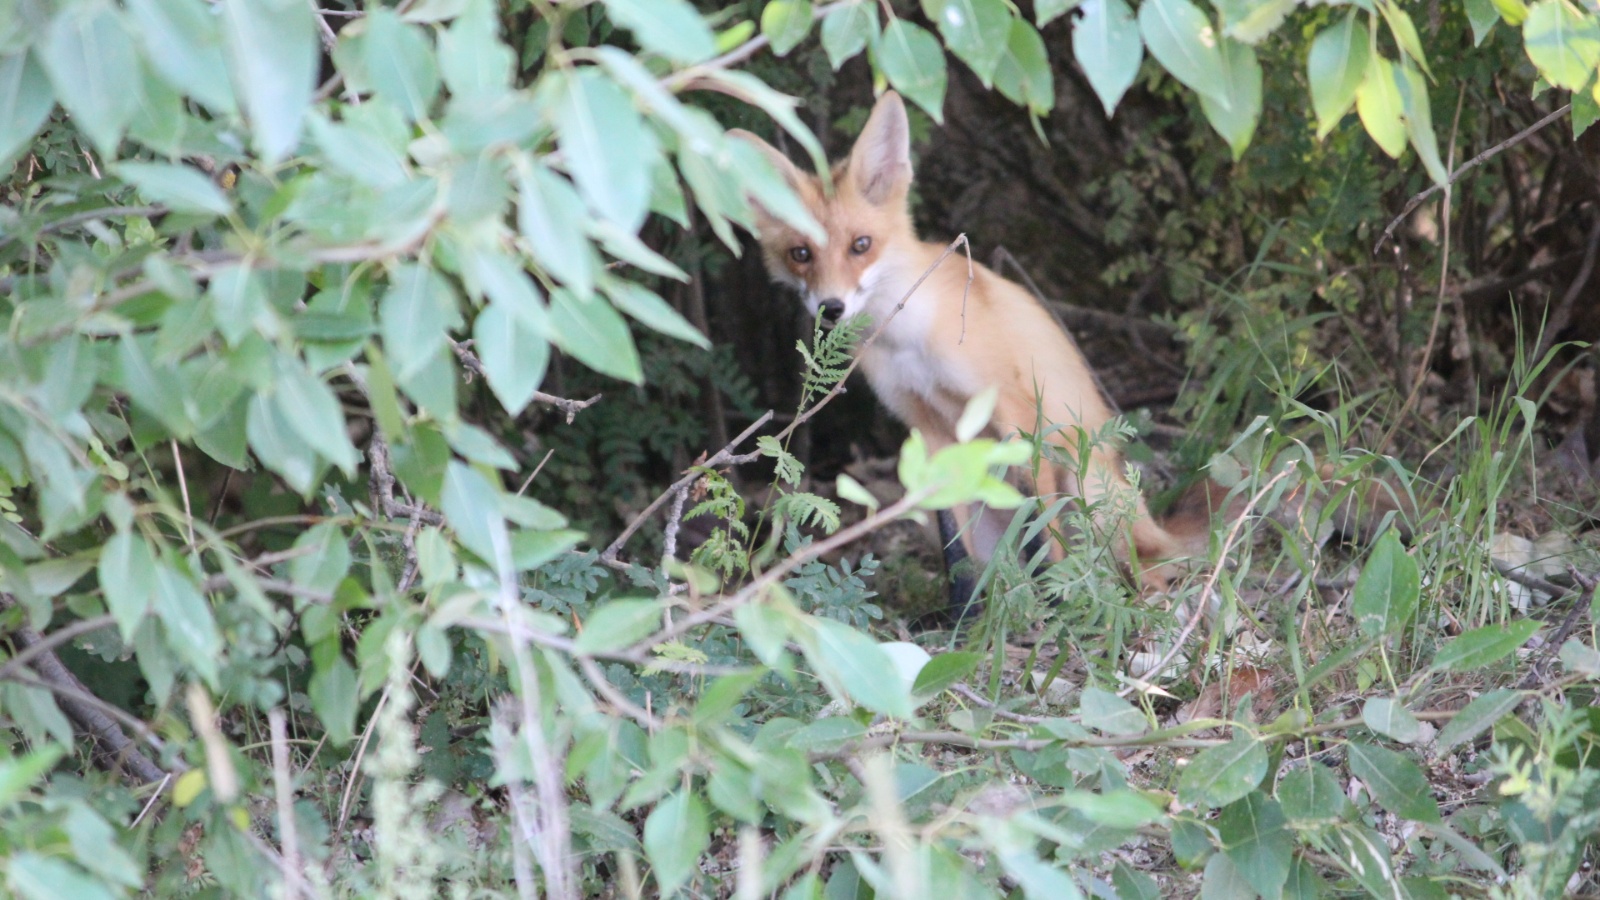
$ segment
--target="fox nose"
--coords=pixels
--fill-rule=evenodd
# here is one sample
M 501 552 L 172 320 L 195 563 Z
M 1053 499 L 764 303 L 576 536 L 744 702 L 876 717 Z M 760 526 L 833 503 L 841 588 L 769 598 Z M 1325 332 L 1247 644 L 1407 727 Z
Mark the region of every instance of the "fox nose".
M 834 298 L 830 298 L 822 301 L 819 305 L 820 312 L 824 320 L 831 323 L 836 323 L 840 318 L 844 311 L 844 304 L 842 300 Z

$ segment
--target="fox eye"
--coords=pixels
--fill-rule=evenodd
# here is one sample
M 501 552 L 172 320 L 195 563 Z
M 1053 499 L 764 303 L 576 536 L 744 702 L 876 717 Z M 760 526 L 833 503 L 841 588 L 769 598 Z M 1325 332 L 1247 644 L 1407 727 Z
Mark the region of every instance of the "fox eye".
M 857 236 L 851 246 L 852 252 L 857 255 L 865 254 L 871 246 L 872 240 L 869 236 Z
M 790 249 L 789 256 L 794 262 L 803 264 L 811 261 L 812 255 L 811 250 L 805 246 L 797 246 Z

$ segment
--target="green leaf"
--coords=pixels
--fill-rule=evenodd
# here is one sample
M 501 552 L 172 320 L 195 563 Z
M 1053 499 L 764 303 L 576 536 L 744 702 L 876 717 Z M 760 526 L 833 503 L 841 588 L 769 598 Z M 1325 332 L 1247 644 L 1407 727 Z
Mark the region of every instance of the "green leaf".
M 41 855 L 28 851 L 14 852 L 6 864 L 6 880 L 16 892 L 16 896 L 25 900 L 59 900 L 70 897 L 74 900 L 113 900 L 117 895 L 99 881 L 58 857 Z
M 406 383 L 425 368 L 436 353 L 446 346 L 449 330 L 460 325 L 457 297 L 447 282 L 433 269 L 405 263 L 392 274 L 389 287 L 379 306 L 379 323 L 387 358 L 392 362 L 397 380 Z
M 891 85 L 926 111 L 936 122 L 943 123 L 942 108 L 947 82 L 947 74 L 943 50 L 938 40 L 926 30 L 901 18 L 896 18 L 882 32 L 876 50 L 878 62 Z
M 1401 743 L 1414 743 L 1421 738 L 1421 723 L 1397 701 L 1392 698 L 1371 698 L 1364 704 L 1362 715 L 1363 721 L 1371 730 Z
M 1487 667 L 1510 655 L 1530 639 L 1540 626 L 1537 620 L 1525 619 L 1506 625 L 1491 625 L 1465 632 L 1441 648 L 1436 654 L 1432 664 L 1434 668 L 1451 672 L 1463 672 Z
M 328 739 L 337 747 L 346 746 L 354 737 L 354 727 L 361 698 L 357 673 L 342 654 L 335 654 L 326 665 L 318 666 L 309 680 L 307 691 L 313 710 L 323 724 Z
M 132 38 L 116 7 L 98 0 L 66 6 L 52 21 L 36 49 L 62 106 L 71 114 L 75 125 L 87 136 L 101 156 L 112 157 L 124 130 L 138 111 L 140 100 L 140 68 Z M 47 102 L 47 97 L 33 102 Z
M 1267 773 L 1268 755 L 1262 742 L 1242 732 L 1226 745 L 1208 748 L 1197 755 L 1183 771 L 1179 781 L 1179 798 L 1184 803 L 1220 807 L 1238 800 L 1257 788 Z
M 657 601 L 648 599 L 614 601 L 598 606 L 582 624 L 582 630 L 574 644 L 574 652 L 585 655 L 627 647 L 662 627 L 662 607 Z
M 520 174 L 519 183 L 518 226 L 533 257 L 544 269 L 581 297 L 588 298 L 593 292 L 598 260 L 581 229 L 572 226 L 586 218 L 582 200 L 569 182 L 545 167 L 534 167 Z
M 1165 816 L 1162 807 L 1145 795 L 1125 788 L 1103 792 L 1071 789 L 1062 792 L 1061 801 L 1064 805 L 1080 813 L 1092 822 L 1109 828 L 1132 829 L 1162 821 Z
M 983 654 L 971 651 L 953 651 L 934 656 L 918 673 L 913 686 L 913 694 L 919 697 L 929 697 L 937 695 L 968 676 L 984 658 Z
M 1522 25 L 1528 17 L 1529 9 L 1524 0 L 1490 0 L 1501 18 L 1514 28 Z
M 1377 5 L 1389 28 L 1392 36 L 1405 57 L 1413 61 L 1425 72 L 1431 75 L 1418 33 L 1409 15 L 1392 0 L 1377 0 Z
M 877 5 L 869 3 L 859 3 L 835 9 L 824 18 L 821 29 L 821 41 L 832 67 L 836 71 L 847 61 L 857 55 L 877 37 L 878 31 Z
M 1368 133 L 1384 152 L 1392 158 L 1397 158 L 1404 151 L 1406 144 L 1405 126 L 1402 116 L 1402 102 L 1396 81 L 1393 63 L 1377 54 L 1369 54 L 1367 69 L 1356 95 L 1356 107 L 1362 122 Z
M 1086 687 L 1082 691 L 1081 704 L 1082 725 L 1113 735 L 1128 735 L 1139 734 L 1149 730 L 1149 720 L 1141 710 L 1126 700 L 1102 688 Z
M 1313 41 L 1308 56 L 1308 78 L 1311 89 L 1313 108 L 1318 119 L 1317 138 L 1323 139 L 1350 110 L 1356 101 L 1357 92 L 1368 69 L 1369 37 L 1366 25 L 1357 20 L 1357 12 L 1353 9 L 1336 24 L 1320 32 Z
M 1541 0 L 1529 7 L 1526 20 L 1522 25 L 1525 49 L 1541 75 L 1553 85 L 1571 90 L 1579 90 L 1593 77 L 1600 59 L 1600 24 L 1594 16 L 1576 8 L 1566 0 Z
M 726 718 L 743 699 L 767 674 L 764 670 L 757 669 L 749 671 L 733 673 L 719 677 L 708 686 L 700 696 L 694 707 L 693 718 L 696 723 L 702 725 L 717 723 Z
M 26 51 L 18 51 L 0 58 L 0 170 L 9 170 L 10 164 L 20 151 L 30 145 L 34 136 L 47 119 L 55 103 L 49 81 L 33 55 Z
M 1574 139 L 1579 137 L 1600 118 L 1600 100 L 1598 102 L 1590 85 L 1585 88 L 1571 93 L 1572 110 L 1571 118 Z
M 1278 803 L 1257 790 L 1221 810 L 1217 825 L 1223 852 L 1255 890 L 1263 897 L 1278 897 L 1289 876 L 1296 841 L 1294 835 L 1288 830 L 1285 815 Z
M 1368 558 L 1353 588 L 1352 611 L 1362 632 L 1371 637 L 1392 634 L 1405 625 L 1415 611 L 1420 593 L 1420 576 L 1416 562 L 1406 553 L 1395 530 L 1390 529 L 1380 537 Z
M 1251 883 L 1224 852 L 1210 856 L 1205 867 L 1199 896 L 1200 900 L 1232 900 L 1251 896 L 1254 892 Z
M 170 566 L 159 563 L 156 568 L 156 587 L 153 609 L 167 633 L 167 647 L 186 663 L 209 685 L 215 686 L 223 644 L 210 605 L 189 579 Z
M 1402 99 L 1402 106 L 1406 127 L 1411 143 L 1435 184 L 1442 185 L 1449 179 L 1440 156 L 1432 123 L 1427 86 L 1423 74 L 1408 62 L 1402 64 L 1398 69 L 1397 83 Z
M 198 6 L 185 0 L 128 0 L 127 8 L 145 49 L 145 58 L 168 85 L 179 92 L 191 96 L 217 113 L 231 116 L 238 110 L 224 52 L 223 37 L 217 19 L 208 7 Z
M 1334 772 L 1320 763 L 1310 762 L 1303 767 L 1287 773 L 1277 785 L 1277 796 L 1286 817 L 1298 829 L 1305 830 L 1330 825 L 1342 818 L 1349 803 Z
M 34 751 L 0 760 L 0 809 L 7 809 L 25 791 L 51 771 L 65 753 L 64 747 L 56 745 L 45 745 Z
M 1500 18 L 1491 0 L 1465 0 L 1465 10 L 1473 32 L 1474 40 L 1474 47 L 1480 47 Z
M 889 656 L 877 642 L 844 624 L 828 619 L 813 619 L 811 633 L 805 641 L 807 655 L 818 674 L 834 691 L 870 710 L 901 719 L 911 718 L 913 712 L 908 691 Z
M 1032 848 L 997 851 L 996 856 L 1006 874 L 1019 885 L 1026 900 L 1082 900 L 1083 896 L 1068 871 L 1040 859 Z
M 1055 19 L 1065 14 L 1075 8 L 1081 8 L 1084 4 L 1076 0 L 1038 0 L 1034 3 L 1035 19 L 1038 27 L 1043 28 Z
M 551 322 L 558 346 L 585 365 L 598 372 L 635 384 L 643 383 L 643 374 L 639 358 L 626 323 L 611 305 L 597 299 L 586 302 L 578 299 L 566 290 L 556 290 L 551 297 Z
M 709 340 L 669 304 L 654 292 L 634 282 L 617 279 L 608 279 L 603 288 L 607 296 L 618 309 L 647 327 L 660 333 L 708 350 L 711 346 Z
M 1299 0 L 1260 0 L 1248 6 L 1241 16 L 1236 18 L 1225 14 L 1223 35 L 1253 46 L 1257 45 L 1281 25 L 1283 21 L 1299 4 Z
M 705 61 L 716 52 L 715 38 L 706 22 L 687 0 L 605 0 L 606 9 L 613 21 L 633 32 L 640 45 L 675 62 L 689 64 Z
M 447 466 L 440 501 L 440 507 L 461 544 L 487 563 L 499 568 L 499 550 L 503 547 L 509 563 L 510 546 L 504 518 L 500 510 L 499 493 L 481 474 L 460 462 L 450 461 Z
M 285 419 L 271 396 L 264 392 L 256 395 L 250 402 L 246 422 L 246 435 L 251 449 L 264 466 L 283 477 L 293 489 L 303 495 L 309 493 L 320 471 L 316 454 L 299 438 L 290 422 Z
M 553 91 L 550 113 L 554 121 L 567 165 L 579 190 L 596 214 L 603 216 L 630 233 L 638 229 L 648 210 L 651 189 L 650 170 L 658 151 L 656 140 L 644 125 L 629 96 L 597 67 L 587 67 L 559 79 Z
M 118 175 L 135 186 L 146 199 L 163 204 L 174 211 L 218 215 L 226 215 L 233 209 L 226 196 L 207 176 L 186 165 L 130 162 L 120 164 L 115 168 Z
M 1352 742 L 1346 746 L 1351 773 L 1365 782 L 1372 797 L 1387 810 L 1403 818 L 1432 823 L 1441 821 L 1436 801 L 1432 797 L 1431 788 L 1422 770 L 1409 758 L 1381 747 L 1361 742 Z
M 549 343 L 546 328 L 534 322 L 532 318 L 501 302 L 492 302 L 477 315 L 473 329 L 475 349 L 485 369 L 490 387 L 508 413 L 515 416 L 526 407 L 543 381 L 549 359 Z M 547 321 L 547 317 L 540 317 L 540 323 Z
M 470 3 L 468 10 L 439 35 L 438 62 L 443 81 L 453 95 L 492 94 L 502 92 L 510 86 L 516 61 L 515 55 L 501 38 L 494 5 L 486 0 Z
M 1263 74 L 1253 47 L 1231 38 L 1224 38 L 1221 45 L 1224 75 L 1223 90 L 1226 100 L 1220 101 L 1203 94 L 1200 99 L 1202 108 L 1209 122 L 1229 144 L 1235 160 L 1239 159 L 1250 142 L 1261 115 Z
M 707 812 L 700 798 L 686 790 L 680 790 L 659 803 L 646 819 L 643 832 L 643 844 L 659 888 L 658 896 L 668 897 L 689 881 L 699 870 L 698 861 L 709 845 L 709 824 Z
M 1013 17 L 1003 0 L 923 0 L 924 11 L 936 25 L 948 48 L 967 64 L 986 88 L 991 85 L 995 70 L 1005 52 L 1011 33 Z
M 1073 25 L 1072 44 L 1074 55 L 1103 106 L 1108 119 L 1136 78 L 1143 56 L 1143 44 L 1138 25 L 1125 0 L 1085 0 L 1081 6 L 1083 14 Z
M 1216 103 L 1225 111 L 1231 111 L 1228 74 L 1218 44 L 1218 36 L 1211 22 L 1200 9 L 1188 0 L 1148 0 L 1140 5 L 1138 16 L 1140 30 L 1151 53 L 1179 82 Z
M 994 74 L 995 87 L 1011 101 L 1027 107 L 1036 116 L 1047 115 L 1054 106 L 1054 79 L 1044 42 L 1034 27 L 1020 18 L 1012 19 L 1012 25 L 1005 49 Z
M 1524 698 L 1524 693 L 1514 690 L 1500 689 L 1487 692 L 1475 699 L 1457 713 L 1440 731 L 1435 743 L 1434 752 L 1441 757 L 1457 746 L 1473 739 L 1492 727 L 1506 715 L 1514 711 Z
M 760 19 L 761 32 L 768 38 L 774 54 L 781 58 L 802 42 L 810 30 L 814 12 L 811 0 L 771 0 L 763 10 Z
M 98 570 L 99 582 L 105 596 L 108 609 L 116 620 L 124 640 L 131 641 L 150 610 L 158 587 L 155 556 L 143 539 L 128 531 L 120 531 L 112 536 L 102 549 Z
M 301 0 L 222 0 L 224 29 L 234 67 L 234 83 L 239 86 L 257 150 L 267 163 L 276 163 L 294 151 L 299 141 L 303 121 L 313 99 L 320 54 L 313 9 Z
M 363 43 L 367 74 L 379 96 L 387 100 L 410 121 L 425 119 L 440 87 L 440 77 L 432 49 L 420 28 L 404 22 L 390 9 L 379 6 L 369 11 L 366 16 L 367 30 Z
M 289 561 L 289 577 L 292 582 L 306 589 L 331 595 L 350 570 L 351 556 L 345 535 L 335 523 L 325 522 L 315 526 L 296 539 L 293 546 L 296 555 Z
M 347 433 L 343 412 L 336 396 L 328 386 L 292 357 L 281 355 L 277 369 L 275 400 L 284 419 L 306 444 L 350 477 L 354 476 L 359 459 Z

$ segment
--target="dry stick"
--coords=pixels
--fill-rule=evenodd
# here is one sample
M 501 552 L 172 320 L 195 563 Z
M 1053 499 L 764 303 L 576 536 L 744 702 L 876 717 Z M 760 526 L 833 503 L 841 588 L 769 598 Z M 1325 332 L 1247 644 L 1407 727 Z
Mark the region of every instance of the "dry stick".
M 1452 172 L 1443 185 L 1436 184 L 1412 197 L 1385 229 L 1373 249 L 1374 256 L 1392 236 L 1396 228 L 1420 205 L 1433 195 L 1448 186 L 1452 185 L 1464 174 L 1523 141 L 1568 113 L 1572 108 L 1570 103 L 1563 106 L 1509 138 L 1477 155 Z
M 182 462 L 180 449 L 177 440 L 173 438 L 170 443 L 179 484 L 181 497 L 185 514 L 185 523 L 189 548 L 193 550 L 195 541 L 191 503 L 184 467 Z
M 559 397 L 535 390 L 532 397 L 534 401 L 557 407 L 565 413 L 567 424 L 571 425 L 577 413 L 593 405 L 602 399 L 603 394 L 597 394 L 586 400 L 578 401 Z M 488 378 L 487 371 L 481 361 L 471 349 L 473 341 L 469 339 L 464 341 L 451 340 L 452 348 L 465 367 L 481 376 Z
M 1146 670 L 1146 678 L 1158 678 L 1178 655 L 1205 615 L 1223 567 L 1219 565 L 1212 569 L 1195 600 L 1194 610 L 1170 648 L 1155 664 Z M 1243 525 L 1262 498 L 1281 480 L 1295 470 L 1291 467 L 1282 470 L 1265 484 L 1253 495 L 1231 527 L 1220 549 L 1219 559 L 1225 559 L 1239 536 Z M 1138 689 L 1138 684 L 1131 684 L 1118 691 L 1118 696 L 1125 697 Z
M 1567 327 L 1575 300 L 1587 285 L 1595 267 L 1597 251 L 1600 251 L 1600 217 L 1590 229 L 1584 252 L 1582 265 L 1574 280 L 1567 289 L 1555 311 L 1546 322 L 1531 362 L 1537 364 L 1547 354 L 1554 344 L 1558 334 Z
M 272 748 L 273 776 L 281 846 L 281 869 L 287 900 L 296 900 L 300 895 L 299 887 L 303 879 L 293 805 L 294 797 L 285 719 L 281 709 L 275 708 L 268 711 L 269 726 Z
M 971 248 L 963 232 L 950 242 L 931 265 L 925 269 L 892 310 L 861 342 L 850 364 L 830 390 L 794 419 L 774 437 L 780 444 L 844 390 L 846 382 L 860 364 L 863 352 L 875 342 L 929 276 L 959 247 Z M 741 464 L 755 460 L 760 455 L 754 452 L 738 456 L 731 455 L 733 450 L 774 416 L 769 410 L 713 457 L 695 468 L 672 485 L 647 506 L 602 553 L 601 560 L 610 563 L 615 562 L 617 554 L 648 517 L 670 498 L 674 492 L 691 484 L 700 477 L 699 469 L 728 464 Z M 973 277 L 969 269 L 968 288 Z
M 614 562 L 618 552 L 650 516 L 681 489 L 685 489 L 701 477 L 700 469 L 709 469 L 733 462 L 737 459 L 731 452 L 773 418 L 773 413 L 769 410 L 749 426 L 712 457 L 700 465 L 694 467 L 648 505 L 601 554 L 601 561 Z
M 780 564 L 768 570 L 734 595 L 713 606 L 690 614 L 635 644 L 631 653 L 642 659 L 647 657 L 650 648 L 670 640 L 700 625 L 707 624 L 749 602 L 773 584 L 803 564 L 856 540 L 907 513 L 932 494 L 931 488 L 907 493 L 901 500 L 877 513 L 823 540 L 810 545 L 784 559 Z
M 52 652 L 54 648 L 84 634 L 114 625 L 116 620 L 110 615 L 101 615 L 77 621 L 54 631 L 47 635 L 40 636 L 0 666 L 0 680 L 9 680 L 19 675 L 24 667 L 28 665 L 33 658 L 44 653 Z
M 667 559 L 676 559 L 677 545 L 677 539 L 682 522 L 683 508 L 686 501 L 689 488 L 686 486 L 677 490 L 674 494 L 671 507 L 668 514 L 668 523 L 665 531 L 663 556 Z
M 142 753 L 118 724 L 118 720 L 129 726 L 140 738 L 159 750 L 162 743 L 143 722 L 97 697 L 59 660 L 53 648 L 85 631 L 94 630 L 81 623 L 75 623 L 59 630 L 47 638 L 26 625 L 13 632 L 14 639 L 23 649 L 0 670 L 0 679 L 47 688 L 56 695 L 60 707 L 78 727 L 92 738 L 108 771 L 116 771 L 125 764 L 127 772 L 147 784 L 163 781 L 168 773 Z M 11 594 L 0 593 L 0 608 L 14 607 L 17 601 Z M 108 616 L 84 621 L 95 622 L 102 628 L 111 623 Z M 37 679 L 29 677 L 22 667 L 29 663 Z

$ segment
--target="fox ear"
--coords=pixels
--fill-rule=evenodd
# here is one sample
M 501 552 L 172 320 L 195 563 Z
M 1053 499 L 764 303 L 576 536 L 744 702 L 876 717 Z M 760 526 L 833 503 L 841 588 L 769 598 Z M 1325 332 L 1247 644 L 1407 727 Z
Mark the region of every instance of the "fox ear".
M 872 205 L 882 205 L 897 195 L 902 197 L 909 188 L 912 175 L 909 145 L 909 125 L 903 101 L 896 92 L 888 91 L 878 100 L 851 152 L 849 163 L 849 173 L 859 193 Z

